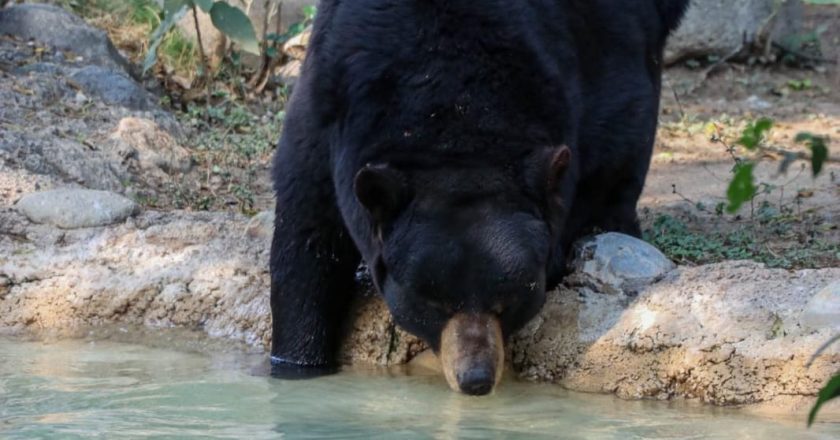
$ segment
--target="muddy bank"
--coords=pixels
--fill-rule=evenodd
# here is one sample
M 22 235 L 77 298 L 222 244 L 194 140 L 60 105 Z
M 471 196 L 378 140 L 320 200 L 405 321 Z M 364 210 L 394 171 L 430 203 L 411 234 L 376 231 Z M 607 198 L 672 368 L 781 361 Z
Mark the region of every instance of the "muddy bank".
M 577 272 L 550 296 L 542 313 L 511 341 L 510 356 L 515 371 L 526 379 L 560 384 L 572 390 L 611 393 L 628 398 L 695 398 L 712 404 L 763 404 L 785 408 L 815 394 L 828 377 L 840 367 L 840 351 L 831 348 L 806 369 L 807 358 L 837 329 L 836 303 L 839 292 L 840 269 L 789 271 L 767 269 L 757 263 L 737 262 L 695 267 L 665 267 L 630 242 L 610 247 L 609 242 L 585 253 Z M 261 349 L 270 343 L 267 259 L 271 217 L 264 215 L 249 219 L 236 214 L 169 212 L 145 212 L 112 226 L 68 230 L 32 222 L 14 209 L 2 209 L 0 219 L 0 327 L 21 332 L 118 323 L 199 329 L 210 335 L 242 341 Z M 345 362 L 390 365 L 407 362 L 423 349 L 423 344 L 395 327 L 382 303 L 362 287 L 342 355 Z M 627 269 L 630 260 L 640 263 Z

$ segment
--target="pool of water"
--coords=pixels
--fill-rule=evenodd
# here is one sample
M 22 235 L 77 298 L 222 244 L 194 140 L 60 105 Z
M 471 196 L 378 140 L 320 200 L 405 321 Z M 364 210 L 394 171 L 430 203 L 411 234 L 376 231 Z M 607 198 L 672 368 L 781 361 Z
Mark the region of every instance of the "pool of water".
M 752 417 L 734 410 L 683 403 L 625 401 L 606 396 L 571 393 L 558 387 L 505 381 L 491 397 L 477 398 L 453 394 L 438 375 L 409 375 L 391 371 L 350 370 L 331 377 L 306 381 L 283 381 L 260 375 L 265 356 L 160 338 L 129 342 L 94 337 L 50 341 L 0 337 L 0 439 L 60 438 L 231 438 L 256 439 L 271 438 L 504 439 L 562 438 L 569 439 L 840 439 L 840 424 L 821 424 L 808 431 L 800 419 L 778 420 Z

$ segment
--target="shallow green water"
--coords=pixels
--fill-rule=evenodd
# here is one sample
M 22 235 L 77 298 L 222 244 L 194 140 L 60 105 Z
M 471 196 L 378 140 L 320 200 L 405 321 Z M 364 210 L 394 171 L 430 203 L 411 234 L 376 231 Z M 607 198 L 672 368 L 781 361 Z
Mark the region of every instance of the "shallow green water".
M 840 424 L 824 424 L 807 431 L 800 420 L 777 421 L 746 416 L 736 411 L 683 403 L 629 402 L 605 396 L 570 393 L 554 387 L 506 381 L 492 397 L 474 398 L 454 394 L 447 389 L 442 378 L 430 375 L 412 376 L 382 372 L 349 371 L 336 376 L 310 381 L 281 381 L 255 374 L 254 366 L 265 358 L 234 352 L 207 354 L 207 350 L 190 350 L 188 345 L 156 340 L 154 346 L 179 346 L 179 351 L 132 343 L 83 339 L 44 343 L 0 338 L 0 439 L 60 438 L 288 438 L 452 438 L 479 439 L 494 438 L 641 439 L 835 439 L 840 438 Z

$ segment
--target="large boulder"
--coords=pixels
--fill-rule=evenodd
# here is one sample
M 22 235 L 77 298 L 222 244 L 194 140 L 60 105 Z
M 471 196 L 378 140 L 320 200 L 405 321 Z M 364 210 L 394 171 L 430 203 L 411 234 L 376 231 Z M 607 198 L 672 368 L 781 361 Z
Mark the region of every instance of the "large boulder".
M 803 327 L 808 329 L 833 328 L 835 331 L 840 332 L 840 279 L 826 286 L 811 298 L 805 307 L 802 318 Z
M 28 40 L 34 40 L 61 50 L 69 51 L 82 57 L 81 62 L 92 64 L 131 73 L 130 65 L 114 46 L 104 31 L 91 27 L 80 18 L 59 7 L 45 4 L 19 4 L 0 10 L 0 33 Z
M 794 271 L 770 269 L 754 262 L 727 262 L 696 267 L 679 267 L 661 280 L 636 293 L 604 294 L 600 285 L 567 283 L 550 296 L 539 316 L 517 335 L 512 346 L 514 364 L 523 376 L 535 380 L 556 382 L 574 390 L 613 393 L 626 398 L 695 398 L 714 404 L 745 404 L 788 400 L 789 396 L 812 396 L 840 366 L 840 347 L 832 347 L 808 367 L 808 360 L 836 330 L 830 323 L 809 318 L 807 310 L 812 302 L 838 301 L 837 296 L 825 297 L 824 289 L 840 276 L 840 268 Z
M 0 119 L 3 123 L 0 132 L 0 206 L 9 206 L 27 193 L 57 188 L 78 187 L 122 193 L 143 193 L 156 192 L 179 179 L 191 166 L 190 153 L 178 144 L 184 133 L 174 116 L 160 107 L 155 97 L 124 72 L 115 68 L 82 63 L 58 50 L 44 50 L 40 44 L 31 45 L 15 38 L 0 38 Z M 13 67 L 3 70 L 4 62 Z
M 801 0 L 692 0 L 686 15 L 677 31 L 671 37 L 665 54 L 666 62 L 670 64 L 685 58 L 709 56 L 728 56 L 739 51 L 746 51 L 756 44 L 766 44 L 767 39 L 777 39 L 795 32 L 798 28 L 801 18 L 802 8 Z

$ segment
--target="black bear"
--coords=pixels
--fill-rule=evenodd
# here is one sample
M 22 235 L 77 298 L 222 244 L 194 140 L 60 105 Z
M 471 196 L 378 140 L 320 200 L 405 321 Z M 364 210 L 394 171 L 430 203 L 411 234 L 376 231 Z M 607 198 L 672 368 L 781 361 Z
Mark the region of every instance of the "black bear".
M 358 264 L 364 259 L 397 324 L 425 340 L 438 353 L 451 388 L 474 395 L 490 393 L 501 375 L 505 338 L 535 316 L 543 304 L 547 287 L 555 286 L 564 274 L 564 258 L 574 240 L 595 229 L 641 235 L 635 209 L 649 166 L 658 118 L 663 46 L 687 7 L 688 0 L 322 0 L 301 77 L 288 106 L 285 128 L 274 160 L 276 215 L 270 262 L 273 327 L 271 357 L 274 373 L 327 373 L 333 366 Z

